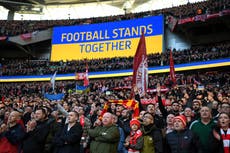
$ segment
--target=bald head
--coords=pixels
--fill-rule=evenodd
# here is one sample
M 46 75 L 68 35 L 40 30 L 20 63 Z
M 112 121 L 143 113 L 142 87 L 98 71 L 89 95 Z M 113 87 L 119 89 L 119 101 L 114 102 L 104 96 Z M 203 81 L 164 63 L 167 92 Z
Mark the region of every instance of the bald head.
M 114 123 L 114 119 L 112 114 L 108 112 L 104 114 L 102 120 L 103 126 L 110 126 Z

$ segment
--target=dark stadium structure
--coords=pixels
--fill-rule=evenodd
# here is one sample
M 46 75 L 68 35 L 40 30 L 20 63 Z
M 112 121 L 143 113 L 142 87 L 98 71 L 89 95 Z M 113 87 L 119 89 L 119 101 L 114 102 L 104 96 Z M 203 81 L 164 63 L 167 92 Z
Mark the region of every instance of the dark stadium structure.
M 58 0 L 1 0 L 0 3 L 0 5 L 4 6 L 4 7 L 13 12 L 28 13 L 38 14 L 43 12 L 42 11 L 44 6 L 55 5 L 64 5 L 79 4 L 83 4 L 99 2 L 105 2 L 110 5 L 118 7 L 122 7 L 126 0 L 60 0 L 62 1 Z M 134 7 L 149 1 L 150 0 L 135 0 L 134 4 L 133 5 Z

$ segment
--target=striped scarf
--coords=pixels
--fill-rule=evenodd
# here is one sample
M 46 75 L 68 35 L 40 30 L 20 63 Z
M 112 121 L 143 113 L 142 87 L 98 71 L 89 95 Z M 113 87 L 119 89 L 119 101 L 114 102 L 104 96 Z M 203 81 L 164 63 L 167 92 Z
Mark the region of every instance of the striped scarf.
M 230 128 L 228 128 L 226 135 L 225 133 L 222 128 L 221 130 L 220 128 L 221 136 L 221 137 L 223 141 L 224 153 L 230 153 L 230 149 L 229 151 L 230 145 Z
M 104 107 L 99 117 L 100 120 L 102 120 L 102 115 L 103 117 L 104 113 L 106 113 L 109 107 L 110 103 L 114 103 L 117 104 L 125 106 L 123 107 L 130 109 L 128 108 L 132 108 L 133 110 L 133 114 L 132 118 L 138 118 L 139 116 L 139 106 L 137 101 L 135 100 L 110 100 L 104 104 Z
M 142 135 L 142 134 L 141 130 L 136 130 L 138 131 L 131 131 L 130 133 L 130 137 L 129 144 L 132 145 L 136 145 L 137 141 L 137 139 L 141 137 Z M 134 150 L 136 149 L 129 148 L 128 151 L 128 153 L 140 153 L 140 151 L 138 150 Z

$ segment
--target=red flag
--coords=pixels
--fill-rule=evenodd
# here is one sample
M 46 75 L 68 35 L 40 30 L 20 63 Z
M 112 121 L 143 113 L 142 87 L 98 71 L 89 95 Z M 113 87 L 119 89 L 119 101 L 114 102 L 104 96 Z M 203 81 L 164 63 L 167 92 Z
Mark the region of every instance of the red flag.
M 139 42 L 134 58 L 133 69 L 133 78 L 132 85 L 133 87 L 136 86 L 138 91 L 140 95 L 140 96 L 144 96 L 147 91 L 148 81 L 148 70 L 147 55 L 146 50 L 145 37 L 143 32 Z M 131 95 L 132 97 L 130 98 L 133 98 L 133 92 L 135 91 L 132 91 Z
M 172 50 L 170 50 L 170 76 L 172 81 L 174 85 L 176 84 L 175 71 L 174 66 L 174 62 L 172 54 Z
M 88 86 L 89 84 L 88 71 L 88 64 L 86 62 L 86 69 L 84 77 L 84 86 Z

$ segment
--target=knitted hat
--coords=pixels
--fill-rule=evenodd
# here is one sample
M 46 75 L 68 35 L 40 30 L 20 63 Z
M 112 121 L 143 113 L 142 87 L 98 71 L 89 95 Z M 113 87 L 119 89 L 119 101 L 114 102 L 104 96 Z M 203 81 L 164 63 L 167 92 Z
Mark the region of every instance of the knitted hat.
M 181 120 L 185 128 L 186 124 L 186 117 L 184 115 L 180 115 L 173 118 L 175 119 L 172 120 L 176 121 L 174 120 L 177 119 Z
M 132 119 L 130 122 L 130 127 L 134 124 L 138 126 L 139 129 L 140 127 L 140 121 L 136 119 Z

